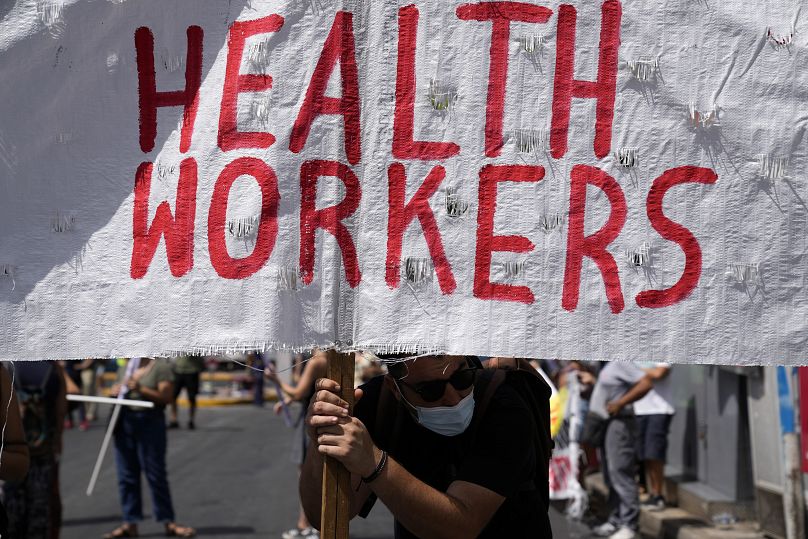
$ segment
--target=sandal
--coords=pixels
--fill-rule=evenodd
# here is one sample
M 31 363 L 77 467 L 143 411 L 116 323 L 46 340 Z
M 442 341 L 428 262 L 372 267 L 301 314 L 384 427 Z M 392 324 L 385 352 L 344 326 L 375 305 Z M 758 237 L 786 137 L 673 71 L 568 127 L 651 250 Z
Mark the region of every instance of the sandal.
M 134 537 L 139 537 L 138 532 L 136 527 L 132 527 L 126 524 L 124 524 L 103 536 L 103 539 L 112 539 Z
M 196 536 L 196 530 L 190 527 L 185 526 L 181 526 L 175 523 L 171 523 L 166 525 L 165 532 L 166 537 L 183 537 L 188 538 Z

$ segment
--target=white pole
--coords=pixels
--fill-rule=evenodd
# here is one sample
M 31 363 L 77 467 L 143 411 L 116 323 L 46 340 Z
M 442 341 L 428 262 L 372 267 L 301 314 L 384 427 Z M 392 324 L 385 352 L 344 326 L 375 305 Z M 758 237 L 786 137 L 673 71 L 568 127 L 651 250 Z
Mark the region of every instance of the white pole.
M 113 404 L 111 405 L 121 404 L 134 407 L 147 408 L 154 408 L 154 403 L 150 401 L 144 401 L 112 398 L 92 396 L 76 395 L 68 395 L 66 400 L 77 402 L 103 404 Z
M 90 497 L 92 494 L 102 466 L 104 458 L 118 420 L 120 412 L 121 404 L 128 390 L 126 385 L 134 372 L 138 367 L 140 363 L 140 357 L 129 360 L 117 399 L 113 409 L 112 415 L 95 464 L 86 493 Z
M 87 496 L 91 496 L 93 492 L 103 463 L 104 457 L 106 453 L 119 416 L 121 405 L 115 403 L 111 418 L 96 461 L 91 477 L 86 493 Z

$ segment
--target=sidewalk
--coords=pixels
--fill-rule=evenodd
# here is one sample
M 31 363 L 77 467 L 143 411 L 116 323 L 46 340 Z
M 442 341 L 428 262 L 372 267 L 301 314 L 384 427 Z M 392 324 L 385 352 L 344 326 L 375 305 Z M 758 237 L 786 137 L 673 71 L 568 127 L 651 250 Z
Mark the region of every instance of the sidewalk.
M 242 371 L 231 372 L 200 372 L 200 392 L 197 398 L 197 407 L 212 407 L 245 404 L 253 404 L 253 393 L 251 389 L 244 389 L 243 384 L 252 382 L 249 375 Z M 102 396 L 107 396 L 110 389 L 115 382 L 117 376 L 113 373 L 105 373 L 102 380 Z M 264 401 L 270 403 L 277 401 L 276 393 L 270 384 L 265 384 Z M 185 392 L 182 392 L 177 401 L 180 407 L 188 407 L 189 403 Z
M 653 511 L 645 508 L 641 509 L 640 524 L 640 531 L 643 538 L 650 539 L 763 539 L 764 535 L 759 531 L 757 522 L 751 521 L 745 521 L 725 526 L 717 526 L 702 519 L 677 507 L 671 507 L 664 510 Z M 606 501 L 608 491 L 601 473 L 597 473 L 587 476 L 586 481 L 590 496 Z

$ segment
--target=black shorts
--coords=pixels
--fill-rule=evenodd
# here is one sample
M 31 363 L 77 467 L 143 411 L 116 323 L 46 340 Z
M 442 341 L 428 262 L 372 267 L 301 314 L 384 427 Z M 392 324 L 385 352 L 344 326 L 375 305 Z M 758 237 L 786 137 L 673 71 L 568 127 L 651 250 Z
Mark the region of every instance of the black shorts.
M 189 400 L 195 400 L 199 392 L 200 374 L 198 373 L 175 373 L 174 392 L 174 398 L 176 399 L 184 387 L 186 389 Z
M 638 429 L 637 444 L 637 451 L 638 459 L 642 461 L 649 460 L 656 460 L 665 461 L 668 444 L 668 435 L 673 415 L 667 414 L 656 414 L 654 415 L 640 415 L 636 416 Z

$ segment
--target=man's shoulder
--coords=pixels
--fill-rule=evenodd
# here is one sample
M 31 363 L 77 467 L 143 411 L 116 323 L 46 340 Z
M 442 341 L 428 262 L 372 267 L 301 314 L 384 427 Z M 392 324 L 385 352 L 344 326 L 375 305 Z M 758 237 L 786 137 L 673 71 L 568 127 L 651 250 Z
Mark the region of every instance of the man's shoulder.
M 477 413 L 483 413 L 479 420 L 481 425 L 494 424 L 500 424 L 514 422 L 519 423 L 531 416 L 531 406 L 521 392 L 528 390 L 524 386 L 518 387 L 510 376 L 506 376 L 499 384 L 486 404 L 484 392 L 486 384 L 491 382 L 481 381 L 482 394 L 474 394 L 477 402 Z M 489 377 L 493 378 L 494 370 L 487 370 L 482 373 L 482 378 Z

